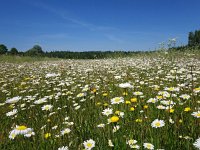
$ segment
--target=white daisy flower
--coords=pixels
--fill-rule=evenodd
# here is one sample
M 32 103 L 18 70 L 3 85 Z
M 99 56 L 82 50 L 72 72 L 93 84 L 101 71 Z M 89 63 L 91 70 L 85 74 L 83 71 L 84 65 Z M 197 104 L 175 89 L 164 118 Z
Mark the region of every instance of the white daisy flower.
M 116 97 L 111 99 L 111 104 L 116 104 L 123 103 L 124 102 L 124 98 L 122 97 Z
M 193 112 L 192 115 L 197 118 L 200 118 L 200 111 L 196 111 L 198 112 Z
M 150 143 L 145 143 L 143 144 L 144 148 L 152 150 L 154 149 L 154 145 L 153 145 Z
M 86 141 L 85 140 L 83 144 L 86 150 L 90 150 L 95 147 L 95 141 L 91 139 L 90 139 Z
M 63 146 L 59 148 L 57 149 L 59 150 L 68 150 L 68 147 L 67 146 Z
M 151 124 L 152 127 L 155 128 L 163 127 L 165 124 L 163 120 L 161 120 L 155 119 Z
M 17 96 L 6 100 L 5 103 L 14 104 L 12 103 L 16 103 L 22 98 L 20 96 Z
M 43 107 L 42 105 L 42 110 L 43 110 L 47 111 L 52 109 L 54 107 L 51 105 L 44 105 Z
M 6 112 L 6 116 L 12 116 L 16 114 L 17 114 L 18 110 L 17 112 L 17 109 L 13 109 L 13 110 L 7 113 Z
M 113 109 L 107 108 L 103 110 L 102 114 L 108 116 L 113 113 Z
M 122 83 L 118 85 L 120 86 L 118 87 L 125 88 L 133 88 L 133 86 L 129 83 Z
M 195 143 L 192 144 L 197 148 L 200 149 L 200 138 L 198 138 L 195 142 Z
M 67 134 L 71 132 L 71 129 L 67 128 L 61 131 L 61 135 L 63 135 Z
M 61 146 L 63 147 L 59 147 L 58 150 L 68 150 L 68 147 L 66 146 Z

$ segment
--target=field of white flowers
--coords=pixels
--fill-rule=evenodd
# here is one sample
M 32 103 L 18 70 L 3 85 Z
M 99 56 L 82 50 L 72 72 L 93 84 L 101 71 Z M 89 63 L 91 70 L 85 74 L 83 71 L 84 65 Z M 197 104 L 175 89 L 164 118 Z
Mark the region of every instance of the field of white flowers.
M 200 58 L 193 55 L 184 55 L 180 56 L 168 54 L 160 54 L 158 55 L 140 56 L 128 58 L 93 60 L 65 60 L 15 63 L 1 62 L 0 65 L 0 150 L 6 150 L 91 150 L 121 150 L 138 149 L 191 150 L 200 149 Z

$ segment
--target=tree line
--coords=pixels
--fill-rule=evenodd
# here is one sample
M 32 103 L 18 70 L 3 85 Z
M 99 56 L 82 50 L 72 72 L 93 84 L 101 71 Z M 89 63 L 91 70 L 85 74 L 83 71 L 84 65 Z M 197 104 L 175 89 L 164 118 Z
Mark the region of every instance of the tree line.
M 41 46 L 37 45 L 35 45 L 30 49 L 25 52 L 21 52 L 19 51 L 15 48 L 14 47 L 9 50 L 7 48 L 4 44 L 0 44 L 0 55 L 4 54 L 11 55 L 27 56 L 36 57 L 52 57 L 56 58 L 73 59 L 98 59 L 118 57 L 124 57 L 142 53 L 145 53 L 141 51 L 87 51 L 81 52 L 63 51 L 55 51 L 45 52 L 43 51 Z M 200 30 L 196 30 L 193 32 L 189 32 L 188 37 L 188 44 L 185 46 L 181 46 L 177 47 L 169 48 L 169 50 L 173 49 L 174 50 L 178 50 L 191 49 L 194 47 L 198 47 L 196 48 L 200 49 Z M 150 51 L 148 52 L 144 52 L 147 53 L 151 53 L 154 51 Z
M 20 52 L 15 48 L 11 48 L 9 52 L 7 48 L 5 45 L 1 44 L 0 45 L 0 56 L 1 54 L 12 55 L 24 56 L 39 57 L 50 57 L 55 58 L 72 59 L 101 59 L 108 58 L 125 57 L 129 56 L 133 54 L 137 54 L 144 53 L 141 51 L 87 51 L 81 52 L 63 51 L 52 51 L 48 52 L 43 51 L 42 47 L 38 45 L 35 45 L 30 49 L 25 52 Z M 145 52 L 148 53 L 152 53 L 150 52 Z

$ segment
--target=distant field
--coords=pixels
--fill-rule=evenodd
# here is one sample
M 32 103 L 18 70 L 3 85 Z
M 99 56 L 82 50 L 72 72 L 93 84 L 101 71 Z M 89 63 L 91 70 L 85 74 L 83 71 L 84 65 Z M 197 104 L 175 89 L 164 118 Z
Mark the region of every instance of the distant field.
M 62 60 L 57 58 L 40 57 L 36 57 L 22 56 L 16 56 L 4 55 L 0 55 L 0 62 L 2 63 L 6 62 L 15 63 L 32 62 L 41 61 L 47 61 L 58 60 Z
M 50 150 L 62 149 L 77 150 L 89 149 L 100 150 L 159 149 L 172 150 L 195 150 L 195 145 L 200 144 L 196 141 L 200 136 L 200 51 L 193 52 L 177 53 L 179 52 L 167 53 L 159 52 L 148 55 L 144 54 L 130 57 L 113 59 L 83 60 L 65 60 L 46 58 L 16 57 L 8 56 L 0 56 L 0 150 L 41 150 L 45 149 Z

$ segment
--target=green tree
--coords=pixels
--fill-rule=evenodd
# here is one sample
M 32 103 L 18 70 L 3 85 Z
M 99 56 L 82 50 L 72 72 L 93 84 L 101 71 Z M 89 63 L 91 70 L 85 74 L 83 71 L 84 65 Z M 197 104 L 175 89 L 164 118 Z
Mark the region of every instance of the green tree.
M 194 33 L 193 32 L 189 32 L 188 41 L 188 46 L 194 46 Z
M 188 46 L 200 46 L 200 30 L 195 30 L 195 32 L 189 32 L 188 39 Z
M 37 45 L 34 45 L 33 48 L 29 49 L 26 53 L 27 55 L 32 56 L 42 56 L 44 53 L 41 46 Z
M 18 50 L 15 48 L 11 48 L 10 53 L 12 55 L 17 55 L 18 54 Z
M 6 54 L 8 50 L 6 46 L 2 44 L 0 44 L 0 56 L 2 54 Z

